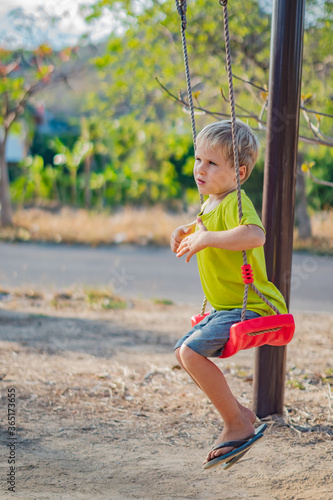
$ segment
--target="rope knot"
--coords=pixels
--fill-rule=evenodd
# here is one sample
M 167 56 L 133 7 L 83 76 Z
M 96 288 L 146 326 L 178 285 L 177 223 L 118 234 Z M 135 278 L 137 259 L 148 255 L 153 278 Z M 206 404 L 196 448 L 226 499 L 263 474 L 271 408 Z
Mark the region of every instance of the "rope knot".
M 228 2 L 228 0 L 219 0 L 219 4 L 224 7 L 226 7 Z
M 178 13 L 181 18 L 182 24 L 182 29 L 185 30 L 187 26 L 186 13 L 187 9 L 187 5 L 186 0 L 175 0 L 176 5 Z

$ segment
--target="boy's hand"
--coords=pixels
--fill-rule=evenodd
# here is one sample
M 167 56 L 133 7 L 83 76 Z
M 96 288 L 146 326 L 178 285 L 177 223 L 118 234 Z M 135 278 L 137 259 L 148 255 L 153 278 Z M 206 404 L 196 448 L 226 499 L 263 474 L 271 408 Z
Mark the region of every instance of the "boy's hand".
M 172 234 L 170 240 L 170 245 L 172 252 L 177 253 L 179 246 L 184 238 L 189 235 L 193 232 L 193 227 L 191 226 L 179 226 Z
M 185 262 L 188 263 L 193 255 L 207 247 L 204 242 L 204 234 L 209 231 L 207 229 L 204 225 L 201 218 L 197 217 L 197 222 L 199 230 L 188 236 L 183 239 L 178 248 L 177 257 L 180 257 L 187 253 L 186 257 Z

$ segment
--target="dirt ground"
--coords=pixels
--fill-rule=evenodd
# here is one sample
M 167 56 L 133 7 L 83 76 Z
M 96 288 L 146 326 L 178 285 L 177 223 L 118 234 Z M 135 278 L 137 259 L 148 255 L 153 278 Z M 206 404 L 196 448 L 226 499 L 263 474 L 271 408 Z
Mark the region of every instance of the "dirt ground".
M 89 307 L 78 297 L 58 297 L 56 301 L 35 294 L 16 296 L 3 294 L 0 306 L 1 449 L 1 473 L 0 498 L 48 499 L 145 500 L 171 499 L 262 500 L 333 500 L 333 413 L 332 405 L 333 365 L 333 315 L 296 314 L 297 332 L 288 350 L 284 417 L 267 418 L 268 427 L 264 438 L 236 465 L 226 472 L 220 466 L 205 472 L 200 464 L 221 429 L 221 423 L 212 406 L 191 381 L 177 366 L 172 351 L 173 344 L 188 327 L 189 317 L 195 312 L 189 306 L 157 305 L 150 302 L 130 303 L 126 309 L 108 309 Z M 217 363 L 222 367 L 233 390 L 243 404 L 251 406 L 254 351 L 247 351 Z M 10 438 L 8 430 L 8 390 L 15 395 L 15 436 Z M 10 471 L 9 458 L 11 451 L 15 459 L 15 493 L 8 491 L 7 475 Z

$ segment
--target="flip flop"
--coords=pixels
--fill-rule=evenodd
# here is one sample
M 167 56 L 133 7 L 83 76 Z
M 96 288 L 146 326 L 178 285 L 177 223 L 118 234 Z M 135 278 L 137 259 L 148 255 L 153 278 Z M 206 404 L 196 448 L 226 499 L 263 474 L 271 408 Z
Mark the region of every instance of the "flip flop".
M 223 464 L 222 467 L 223 470 L 227 470 L 228 469 L 241 459 L 247 452 L 249 450 L 247 450 L 242 453 L 241 453 L 229 461 Z
M 215 466 L 222 463 L 225 463 L 223 469 L 227 469 L 233 465 L 245 455 L 245 454 L 257 441 L 263 437 L 263 433 L 267 427 L 266 423 L 258 427 L 253 435 L 246 439 L 233 441 L 223 442 L 214 447 L 213 450 L 232 446 L 235 448 L 230 452 L 211 460 L 203 465 L 203 469 L 207 469 Z
M 246 454 L 249 449 L 247 449 L 247 450 L 240 454 L 235 457 L 229 461 L 228 461 L 222 466 L 223 470 L 227 470 L 228 469 L 237 462 Z M 256 435 L 262 434 L 261 435 L 262 438 L 263 434 L 263 433 L 267 427 L 267 425 L 266 424 L 262 424 L 256 429 L 255 434 Z

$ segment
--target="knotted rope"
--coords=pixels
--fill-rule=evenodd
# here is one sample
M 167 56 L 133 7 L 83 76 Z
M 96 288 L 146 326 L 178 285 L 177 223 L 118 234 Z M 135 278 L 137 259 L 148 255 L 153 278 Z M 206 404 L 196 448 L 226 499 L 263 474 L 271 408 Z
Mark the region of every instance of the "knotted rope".
M 229 28 L 227 4 L 229 0 L 219 0 L 219 4 L 223 7 L 224 29 L 225 47 L 228 82 L 231 123 L 233 150 L 234 162 L 236 174 L 236 184 L 239 224 L 241 224 L 243 214 L 242 210 L 241 189 L 238 149 L 236 134 L 236 124 L 235 103 L 233 85 L 233 80 L 231 58 Z M 187 26 L 186 14 L 187 8 L 186 0 L 175 0 L 178 13 L 181 18 L 181 30 L 183 51 L 188 99 L 191 118 L 192 133 L 193 139 L 194 149 L 196 149 L 196 132 L 193 102 L 188 57 L 185 31 Z M 249 287 L 273 310 L 278 314 L 280 314 L 279 310 L 260 292 L 253 283 L 245 283 L 241 316 L 241 321 L 245 320 L 248 297 Z M 243 266 L 248 265 L 246 250 L 242 250 Z M 204 314 L 207 302 L 207 298 L 205 296 L 200 315 Z M 202 206 L 203 204 L 203 196 L 200 192 L 200 200 Z

